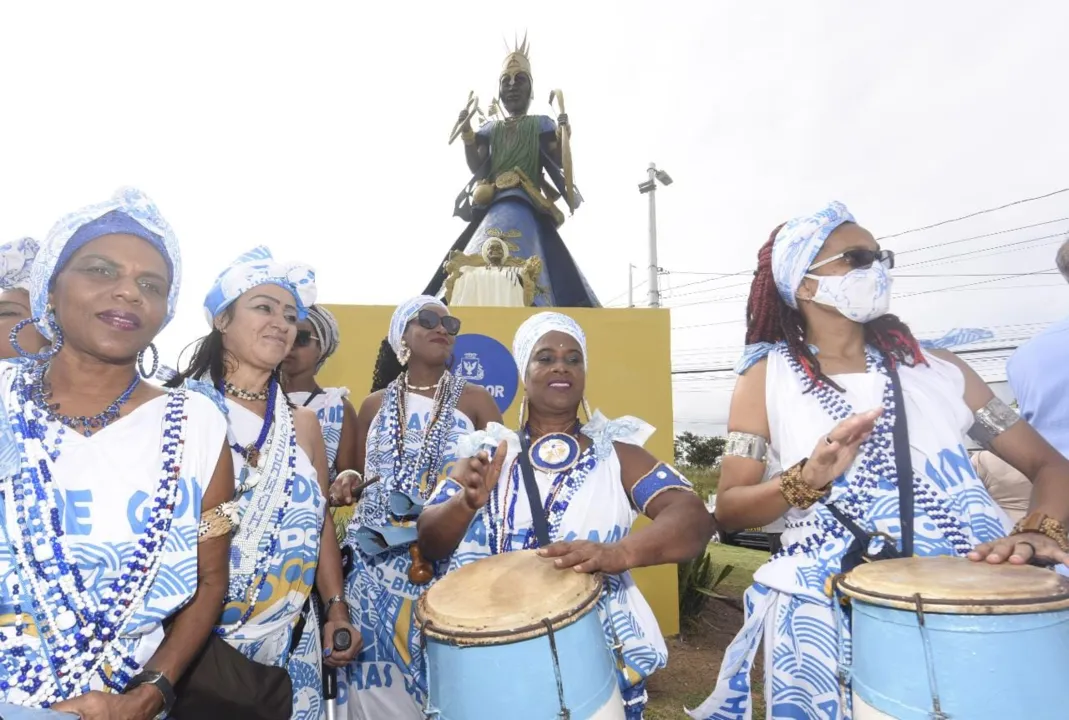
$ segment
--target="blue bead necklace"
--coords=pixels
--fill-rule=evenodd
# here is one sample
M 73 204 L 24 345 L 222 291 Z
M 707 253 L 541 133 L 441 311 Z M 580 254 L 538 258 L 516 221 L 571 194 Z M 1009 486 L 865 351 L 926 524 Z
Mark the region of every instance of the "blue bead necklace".
M 274 377 L 270 377 L 266 396 L 267 405 L 261 429 L 256 440 L 248 446 L 242 446 L 234 442 L 230 443 L 231 448 L 243 457 L 247 465 L 253 468 L 257 468 L 262 450 L 267 439 L 274 419 L 274 411 L 278 393 L 278 384 Z M 224 382 L 220 382 L 217 389 L 225 394 Z
M 58 412 L 59 404 L 50 402 L 52 397 L 51 391 L 45 389 L 45 379 L 50 363 L 44 363 L 34 368 L 31 388 L 32 401 L 45 412 L 48 420 L 59 423 L 88 437 L 98 430 L 102 429 L 119 418 L 122 408 L 128 401 L 140 382 L 140 377 L 137 372 L 133 372 L 133 379 L 123 393 L 98 414 L 91 416 L 68 416 Z

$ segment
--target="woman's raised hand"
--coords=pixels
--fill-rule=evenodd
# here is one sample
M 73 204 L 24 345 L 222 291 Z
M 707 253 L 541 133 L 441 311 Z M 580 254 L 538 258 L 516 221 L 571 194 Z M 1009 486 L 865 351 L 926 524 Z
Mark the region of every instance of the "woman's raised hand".
M 866 412 L 854 414 L 837 424 L 827 435 L 820 439 L 802 471 L 802 480 L 816 491 L 825 488 L 850 467 L 854 461 L 861 445 L 872 433 L 877 420 L 883 411 L 881 407 Z
M 493 458 L 484 450 L 469 458 L 466 463 L 460 465 L 453 479 L 463 487 L 462 502 L 470 511 L 476 512 L 486 504 L 490 493 L 498 481 L 507 450 L 507 442 L 501 441 L 494 453 Z

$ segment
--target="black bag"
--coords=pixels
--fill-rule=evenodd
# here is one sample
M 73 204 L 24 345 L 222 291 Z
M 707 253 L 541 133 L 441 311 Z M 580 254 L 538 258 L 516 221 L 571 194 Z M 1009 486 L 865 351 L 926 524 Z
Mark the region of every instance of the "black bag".
M 904 402 L 900 378 L 894 366 L 889 364 L 888 370 L 893 392 L 896 412 L 893 430 L 893 438 L 896 461 L 896 471 L 899 496 L 899 514 L 902 531 L 901 551 L 890 537 L 884 537 L 885 541 L 880 551 L 874 555 L 868 553 L 870 544 L 877 535 L 865 532 L 838 508 L 830 504 L 826 506 L 833 516 L 855 537 L 841 561 L 841 573 L 846 573 L 863 563 L 912 556 L 914 541 L 913 533 L 914 515 L 914 480 Z
M 291 679 L 285 667 L 274 667 L 251 661 L 221 638 L 213 633 L 203 649 L 193 661 L 176 686 L 176 702 L 169 715 L 177 720 L 289 720 L 292 714 L 293 694 Z

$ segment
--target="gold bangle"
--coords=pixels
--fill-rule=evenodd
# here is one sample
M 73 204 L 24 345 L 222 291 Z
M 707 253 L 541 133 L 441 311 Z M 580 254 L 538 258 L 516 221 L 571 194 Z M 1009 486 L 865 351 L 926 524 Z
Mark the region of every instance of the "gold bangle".
M 805 483 L 802 477 L 802 471 L 808 459 L 804 459 L 780 474 L 780 491 L 784 498 L 791 506 L 801 509 L 807 509 L 827 494 L 827 489 L 816 490 Z
M 1069 538 L 1064 524 L 1054 518 L 1038 512 L 1032 512 L 1016 524 L 1011 532 L 1011 536 L 1027 533 L 1039 533 L 1053 540 L 1063 552 L 1069 552 Z
M 476 140 L 476 136 L 474 132 L 469 129 L 461 132 L 461 138 L 463 142 L 466 146 L 471 146 L 475 144 Z

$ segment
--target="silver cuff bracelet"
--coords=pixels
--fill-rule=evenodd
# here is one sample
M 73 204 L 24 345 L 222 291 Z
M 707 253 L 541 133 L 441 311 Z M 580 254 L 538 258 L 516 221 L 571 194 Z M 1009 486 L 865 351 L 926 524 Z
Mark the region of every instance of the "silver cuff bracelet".
M 1010 428 L 1020 420 L 1019 414 L 997 397 L 993 397 L 984 407 L 974 413 L 975 421 L 969 432 L 969 436 L 983 446 L 987 448 L 996 437 Z
M 728 434 L 726 441 L 724 455 L 747 458 L 762 462 L 766 462 L 768 443 L 767 439 L 755 434 L 733 431 Z

